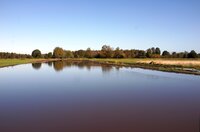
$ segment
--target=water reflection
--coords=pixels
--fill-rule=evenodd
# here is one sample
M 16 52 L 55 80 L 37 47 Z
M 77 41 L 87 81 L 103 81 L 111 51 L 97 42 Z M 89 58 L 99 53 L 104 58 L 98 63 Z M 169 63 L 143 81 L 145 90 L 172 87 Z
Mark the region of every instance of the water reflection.
M 53 66 L 56 72 L 57 71 L 58 72 L 63 70 L 64 66 L 63 62 L 61 61 L 55 61 L 57 62 L 53 62 Z
M 47 62 L 48 66 L 51 67 L 52 67 L 53 63 L 54 62 Z
M 32 67 L 37 70 L 39 70 L 41 68 L 42 64 L 43 63 L 32 63 Z
M 68 62 L 70 61 L 57 61 L 43 64 L 38 63 L 30 65 L 22 65 L 12 68 L 0 69 L 0 132 L 29 132 L 30 130 L 33 132 L 107 132 L 197 132 L 199 128 L 200 96 L 200 78 L 196 76 L 153 71 L 134 68 L 134 69 L 108 65 L 84 61 Z M 32 70 L 41 68 L 42 64 L 42 70 L 40 70 L 36 73 Z M 63 74 L 57 74 L 58 71 Z
M 101 66 L 102 72 L 103 73 L 108 73 L 113 70 L 114 67 L 110 65 L 105 65 L 105 64 L 103 65 L 99 63 L 87 61 L 56 61 L 52 62 L 49 62 L 51 66 L 53 62 L 53 67 L 56 72 L 60 72 L 61 71 L 65 68 L 72 68 L 70 67 L 75 66 L 79 68 L 80 70 L 86 68 L 89 72 L 92 68 L 93 67 Z M 118 70 L 122 67 L 116 67 L 116 70 Z
M 108 65 L 104 65 L 103 67 L 102 65 L 102 73 L 108 73 L 112 71 L 113 69 L 113 67 Z

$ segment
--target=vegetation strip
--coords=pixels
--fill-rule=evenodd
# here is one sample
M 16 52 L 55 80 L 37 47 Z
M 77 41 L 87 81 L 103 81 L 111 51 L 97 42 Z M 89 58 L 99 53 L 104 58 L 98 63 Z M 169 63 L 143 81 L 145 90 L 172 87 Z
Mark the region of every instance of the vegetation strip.
M 4 67 L 13 66 L 20 65 L 21 64 L 36 63 L 40 63 L 52 61 L 57 61 L 62 59 L 0 59 L 0 68 Z
M 101 50 L 92 50 L 89 48 L 86 50 L 82 50 L 72 51 L 63 49 L 57 46 L 53 51 L 46 54 L 42 54 L 40 50 L 37 49 L 33 51 L 31 55 L 27 54 L 18 54 L 14 53 L 0 52 L 0 67 L 12 66 L 20 64 L 33 63 L 53 61 L 63 60 L 86 61 L 92 61 L 98 63 L 109 65 L 137 67 L 148 69 L 163 71 L 181 73 L 200 75 L 200 58 L 200 54 L 198 54 L 193 50 L 190 52 L 182 52 L 178 53 L 174 52 L 170 53 L 171 52 L 165 51 L 161 52 L 160 48 L 155 48 L 153 47 L 146 50 L 147 51 L 141 50 L 134 50 L 136 49 L 125 50 L 118 48 L 115 49 L 108 45 L 103 45 Z
M 200 75 L 200 67 L 193 67 L 185 65 L 170 65 L 168 64 L 169 65 L 164 64 L 148 63 L 140 62 L 140 60 L 142 61 L 142 59 L 138 60 L 134 60 L 133 58 L 133 60 L 128 62 L 128 60 L 120 59 L 116 60 L 118 59 L 113 60 L 115 59 L 108 60 L 104 59 L 92 59 L 88 61 L 98 62 L 98 63 L 110 65 L 117 66 L 131 67 L 138 68 L 149 69 L 154 70 L 167 72 L 182 73 L 187 74 Z M 184 60 L 183 61 L 184 63 Z
M 15 65 L 31 63 L 40 63 L 52 61 L 90 61 L 106 65 L 120 66 L 129 67 L 136 67 L 140 68 L 147 69 L 162 71 L 169 72 L 182 73 L 189 74 L 200 75 L 200 69 L 199 65 L 190 65 L 190 62 L 193 62 L 200 63 L 200 60 L 184 60 L 176 59 L 178 60 L 169 61 L 169 59 L 88 59 L 82 58 L 84 59 L 78 58 L 80 59 L 0 59 L 0 67 L 15 66 Z M 176 61 L 177 63 L 168 64 L 164 63 L 165 61 L 170 62 Z

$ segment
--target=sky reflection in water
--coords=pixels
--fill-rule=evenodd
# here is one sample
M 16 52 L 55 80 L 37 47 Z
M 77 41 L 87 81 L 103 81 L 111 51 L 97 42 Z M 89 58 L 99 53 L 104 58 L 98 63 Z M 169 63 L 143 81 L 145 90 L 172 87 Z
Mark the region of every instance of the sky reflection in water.
M 19 131 L 22 132 L 33 131 L 64 132 L 68 131 L 79 132 L 131 132 L 135 131 L 140 132 L 145 132 L 149 131 L 158 132 L 198 132 L 199 128 L 200 102 L 200 77 L 198 76 L 170 73 L 132 68 L 115 67 L 111 66 L 85 62 L 60 62 L 54 62 L 22 65 L 13 67 L 4 68 L 0 69 L 0 131 L 7 132 Z

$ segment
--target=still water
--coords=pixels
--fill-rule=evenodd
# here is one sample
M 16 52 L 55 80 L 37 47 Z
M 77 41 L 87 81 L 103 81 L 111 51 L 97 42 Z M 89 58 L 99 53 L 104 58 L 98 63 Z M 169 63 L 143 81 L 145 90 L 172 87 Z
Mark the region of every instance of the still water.
M 130 68 L 109 66 L 86 62 L 65 62 L 59 61 L 40 64 L 28 64 L 5 68 L 0 68 L 0 132 L 199 132 L 200 126 L 200 76 L 187 75 L 147 70 L 136 68 Z

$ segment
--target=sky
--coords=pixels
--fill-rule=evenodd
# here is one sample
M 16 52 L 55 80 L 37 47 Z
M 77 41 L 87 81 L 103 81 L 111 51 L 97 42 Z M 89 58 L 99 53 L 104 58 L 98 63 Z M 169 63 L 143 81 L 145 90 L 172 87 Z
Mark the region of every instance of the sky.
M 92 49 L 101 49 L 102 45 L 109 45 L 115 48 L 119 47 L 123 49 L 140 49 L 145 50 L 151 47 L 160 47 L 161 50 L 167 50 L 171 52 L 176 51 L 189 51 L 193 49 L 200 53 L 200 0 L 0 0 L 0 52 L 9 52 L 26 53 L 30 54 L 35 49 L 40 49 L 44 54 L 51 51 L 58 46 L 68 50 L 86 49 L 89 47 Z

